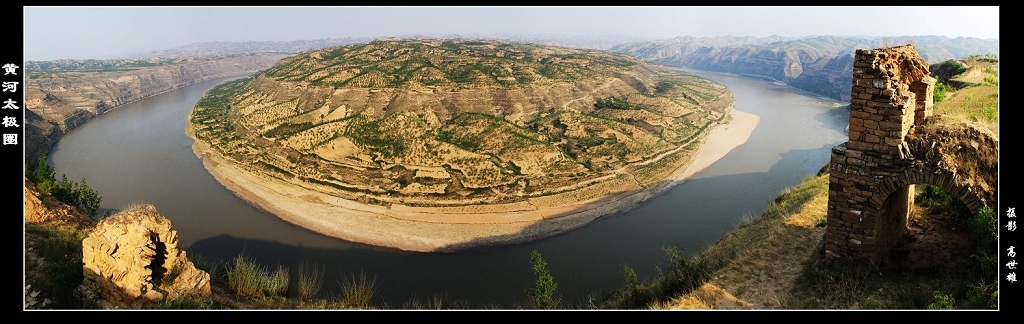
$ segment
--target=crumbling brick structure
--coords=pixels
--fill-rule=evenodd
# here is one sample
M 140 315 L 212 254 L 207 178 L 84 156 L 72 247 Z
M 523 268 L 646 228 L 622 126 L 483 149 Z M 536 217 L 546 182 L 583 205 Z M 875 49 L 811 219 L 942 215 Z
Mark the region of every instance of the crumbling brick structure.
M 856 51 L 853 74 L 848 142 L 834 147 L 831 155 L 827 230 L 825 237 L 825 253 L 828 258 L 848 257 L 878 261 L 896 244 L 898 239 L 906 230 L 913 202 L 913 185 L 917 183 L 952 184 L 953 172 L 927 172 L 914 162 L 917 146 L 907 144 L 906 138 L 913 128 L 924 124 L 926 118 L 932 115 L 934 78 L 930 77 L 928 64 L 917 53 L 912 44 L 879 49 Z M 972 209 L 981 203 L 974 199 Z M 954 189 L 950 184 L 942 187 Z

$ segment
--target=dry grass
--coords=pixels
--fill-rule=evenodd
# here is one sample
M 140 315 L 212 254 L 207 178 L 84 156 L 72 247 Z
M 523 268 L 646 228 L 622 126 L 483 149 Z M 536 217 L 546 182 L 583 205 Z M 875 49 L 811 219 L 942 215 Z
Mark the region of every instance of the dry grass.
M 273 271 L 255 261 L 239 255 L 234 260 L 226 266 L 228 286 L 239 296 L 247 298 L 259 298 L 271 296 L 283 296 L 288 291 L 289 281 L 288 269 L 280 265 Z
M 811 178 L 781 194 L 775 201 L 771 202 L 760 218 L 752 219 L 721 239 L 717 244 L 698 256 L 716 269 L 712 282 L 723 290 L 755 308 L 778 308 L 788 288 L 803 270 L 804 263 L 818 248 L 818 242 L 822 236 L 827 207 L 828 174 L 823 174 Z M 703 298 L 682 296 L 679 300 L 683 301 Z
M 651 307 L 651 309 L 664 310 L 695 310 L 718 309 L 748 309 L 752 308 L 750 304 L 733 296 L 732 294 L 713 283 L 706 283 L 702 286 L 690 293 L 679 296 L 672 300 L 665 302 L 657 303 Z
M 341 309 L 365 309 L 373 307 L 373 299 L 376 293 L 376 278 L 371 278 L 363 272 L 359 276 L 353 275 L 349 278 L 339 283 L 343 292 L 337 302 Z
M 419 296 L 412 296 L 402 307 L 402 309 L 421 310 L 435 310 L 458 309 L 467 309 L 471 308 L 469 301 L 453 299 L 445 294 L 435 294 L 425 300 L 420 300 Z
M 602 303 L 603 307 L 622 308 L 677 309 L 762 309 L 783 308 L 789 289 L 804 270 L 806 263 L 820 248 L 819 242 L 823 234 L 827 205 L 828 173 L 808 178 L 802 183 L 781 193 L 768 207 L 760 217 L 747 216 L 738 228 L 696 257 L 684 262 L 690 270 L 685 277 L 701 276 L 693 271 L 709 271 L 707 278 L 692 283 L 698 286 L 688 286 L 683 289 L 646 289 L 652 287 L 665 287 L 665 278 L 658 279 L 640 289 L 628 289 L 610 294 L 607 301 Z M 651 294 L 642 300 L 633 300 L 639 291 Z M 664 277 L 672 277 L 673 271 L 669 271 Z
M 324 276 L 324 268 L 304 263 L 299 265 L 296 282 L 293 289 L 295 289 L 294 296 L 302 300 L 310 300 L 316 297 L 322 287 Z
M 991 131 L 994 135 L 998 136 L 998 71 L 991 68 L 976 66 L 970 71 L 964 74 L 974 73 L 983 75 L 982 82 L 978 85 L 956 90 L 949 95 L 946 100 L 935 104 L 934 113 L 955 121 L 966 122 L 979 125 Z

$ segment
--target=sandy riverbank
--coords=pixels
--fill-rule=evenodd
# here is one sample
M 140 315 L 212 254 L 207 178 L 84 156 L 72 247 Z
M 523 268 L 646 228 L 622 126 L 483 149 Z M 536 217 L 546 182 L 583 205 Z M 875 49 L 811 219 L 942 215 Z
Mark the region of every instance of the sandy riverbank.
M 247 171 L 235 166 L 206 144 L 196 140 L 192 150 L 203 160 L 204 166 L 220 183 L 243 199 L 287 221 L 322 234 L 351 241 L 405 250 L 426 252 L 433 251 L 452 252 L 480 246 L 521 243 L 555 235 L 577 228 L 603 216 L 630 209 L 676 185 L 725 156 L 732 149 L 746 142 L 761 118 L 753 114 L 732 110 L 730 122 L 713 128 L 689 165 L 678 169 L 657 184 L 644 187 L 633 181 L 610 182 L 600 192 L 604 194 L 599 197 L 573 203 L 566 203 L 568 197 L 546 197 L 532 198 L 525 202 L 502 205 L 492 205 L 474 209 L 410 207 L 398 205 L 386 206 L 369 205 L 332 196 L 261 174 Z

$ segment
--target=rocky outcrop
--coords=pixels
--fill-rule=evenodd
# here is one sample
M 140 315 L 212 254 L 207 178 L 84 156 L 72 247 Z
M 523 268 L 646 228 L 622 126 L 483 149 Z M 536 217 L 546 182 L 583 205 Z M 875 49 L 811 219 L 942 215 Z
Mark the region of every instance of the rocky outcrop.
M 26 69 L 25 100 L 26 115 L 25 138 L 26 160 L 33 161 L 46 154 L 52 146 L 67 132 L 100 114 L 123 105 L 171 90 L 216 78 L 253 72 L 270 66 L 286 55 L 278 54 L 246 54 L 228 57 L 183 59 L 173 64 L 127 70 L 126 69 L 94 72 L 77 71 L 45 73 Z
M 75 224 L 84 227 L 89 227 L 96 224 L 94 220 L 71 206 L 56 200 L 52 197 L 41 194 L 34 184 L 26 178 L 24 180 L 25 187 L 24 194 L 24 218 L 26 222 L 41 223 Z
M 198 269 L 187 259 L 184 251 L 178 249 L 177 233 L 172 229 L 170 221 L 162 216 L 152 205 L 141 205 L 118 213 L 102 220 L 82 243 L 84 280 L 77 290 L 81 297 L 92 300 L 104 308 L 140 309 L 148 307 L 165 300 L 186 297 L 208 298 L 210 294 L 210 274 Z

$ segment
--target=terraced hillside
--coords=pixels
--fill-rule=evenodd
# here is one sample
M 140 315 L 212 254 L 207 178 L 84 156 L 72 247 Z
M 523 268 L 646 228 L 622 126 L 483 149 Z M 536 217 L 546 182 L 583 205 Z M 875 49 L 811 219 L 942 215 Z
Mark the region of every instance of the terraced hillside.
M 623 190 L 616 188 L 646 186 L 664 179 L 671 172 L 685 166 L 712 125 L 724 122 L 733 101 L 726 87 L 708 80 L 608 52 L 492 41 L 416 39 L 412 40 L 383 40 L 303 52 L 284 59 L 268 70 L 212 88 L 195 106 L 188 121 L 189 134 L 245 170 L 275 177 L 318 192 L 370 204 L 434 207 L 513 203 L 554 195 L 580 201 Z

